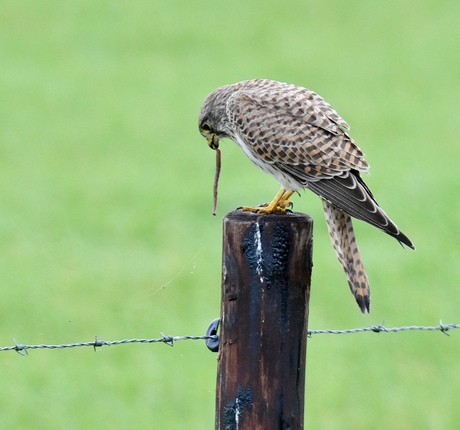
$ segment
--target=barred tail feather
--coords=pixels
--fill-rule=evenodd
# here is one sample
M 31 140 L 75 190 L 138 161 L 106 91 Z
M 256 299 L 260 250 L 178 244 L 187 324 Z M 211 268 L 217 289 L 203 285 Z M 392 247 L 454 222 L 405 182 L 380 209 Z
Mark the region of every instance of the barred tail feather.
M 353 228 L 351 217 L 336 207 L 323 199 L 323 206 L 329 233 L 337 257 L 342 266 L 348 281 L 350 289 L 363 313 L 369 312 L 370 308 L 370 292 L 368 279 L 361 259 Z

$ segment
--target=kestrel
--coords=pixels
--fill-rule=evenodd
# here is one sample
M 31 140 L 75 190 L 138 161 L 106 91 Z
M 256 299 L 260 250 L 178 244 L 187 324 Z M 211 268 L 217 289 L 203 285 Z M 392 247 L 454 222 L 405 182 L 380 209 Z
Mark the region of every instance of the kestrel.
M 382 230 L 408 247 L 416 249 L 409 238 L 403 234 L 379 206 L 372 193 L 361 177 L 360 172 L 370 172 L 363 153 L 348 134 L 349 126 L 323 98 L 314 92 L 302 87 L 270 80 L 256 79 L 216 88 L 204 101 L 199 117 L 199 129 L 212 149 L 217 149 L 221 138 L 229 138 L 238 144 L 251 161 L 264 171 L 275 177 L 281 185 L 281 189 L 270 203 L 257 207 L 243 207 L 244 210 L 260 213 L 284 213 L 291 205 L 289 198 L 295 193 L 306 187 L 321 197 L 328 229 L 337 257 L 345 272 L 351 291 L 363 313 L 370 310 L 370 293 L 368 279 L 362 263 L 353 228 L 351 217 L 364 221 Z

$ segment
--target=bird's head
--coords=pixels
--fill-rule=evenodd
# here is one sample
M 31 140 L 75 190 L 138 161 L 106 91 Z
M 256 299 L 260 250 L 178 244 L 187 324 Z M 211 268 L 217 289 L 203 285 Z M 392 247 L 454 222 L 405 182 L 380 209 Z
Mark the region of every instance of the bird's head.
M 209 147 L 214 150 L 218 149 L 220 140 L 221 138 L 230 137 L 230 129 L 228 125 L 228 118 L 226 112 L 226 107 L 228 99 L 235 90 L 234 85 L 228 85 L 217 89 L 209 95 L 207 97 L 203 103 L 199 117 L 198 123 L 200 132 L 207 140 Z

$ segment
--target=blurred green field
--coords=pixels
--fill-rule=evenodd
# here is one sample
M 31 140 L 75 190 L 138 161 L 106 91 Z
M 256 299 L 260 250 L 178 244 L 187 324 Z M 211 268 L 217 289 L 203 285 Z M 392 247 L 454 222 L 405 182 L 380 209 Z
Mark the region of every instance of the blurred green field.
M 423 0 L 417 2 L 271 1 L 208 2 L 14 1 L 0 2 L 0 346 L 22 343 L 63 343 L 93 340 L 96 335 L 108 340 L 169 335 L 201 335 L 220 310 L 221 218 L 235 207 L 269 200 L 279 188 L 274 180 L 255 168 L 232 142 L 224 143 L 218 217 L 211 217 L 214 155 L 196 129 L 201 100 L 217 86 L 262 76 L 306 86 L 323 95 L 352 126 L 352 134 L 372 165 L 372 176 L 366 179 L 381 205 L 417 246 L 416 252 L 400 248 L 397 242 L 365 224 L 354 223 L 373 290 L 371 315 L 359 314 L 327 235 L 320 202 L 311 192 L 294 198 L 295 210 L 309 213 L 315 220 L 314 270 L 311 302 L 310 329 L 388 325 L 460 323 L 460 206 L 458 125 L 460 116 L 460 3 Z M 201 342 L 176 342 L 174 348 L 158 344 L 60 350 L 33 350 L 24 358 L 13 352 L 0 352 L 0 423 L 3 428 L 58 429 L 213 429 L 216 358 Z M 308 345 L 306 429 L 456 429 L 460 424 L 459 330 L 449 337 L 435 331 L 312 337 Z

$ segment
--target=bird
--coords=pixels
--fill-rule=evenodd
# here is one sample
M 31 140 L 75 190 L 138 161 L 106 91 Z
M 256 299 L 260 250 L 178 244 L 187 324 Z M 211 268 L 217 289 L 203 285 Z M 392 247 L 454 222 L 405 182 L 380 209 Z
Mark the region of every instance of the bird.
M 370 294 L 369 281 L 361 258 L 352 223 L 352 217 L 368 223 L 393 237 L 402 244 L 415 250 L 413 243 L 385 213 L 362 178 L 360 173 L 369 173 L 369 165 L 365 159 L 364 154 L 349 134 L 350 127 L 331 106 L 326 100 L 316 93 L 304 87 L 268 79 L 253 79 L 219 87 L 207 96 L 202 105 L 198 121 L 199 130 L 211 149 L 218 150 L 221 139 L 228 138 L 236 143 L 254 164 L 277 180 L 281 187 L 271 202 L 256 207 L 242 206 L 241 210 L 264 214 L 283 214 L 293 206 L 289 198 L 295 193 L 307 188 L 322 199 L 327 228 L 337 257 L 344 271 L 351 291 L 362 313 L 370 312 Z

